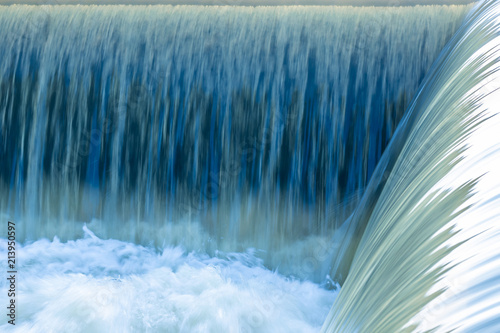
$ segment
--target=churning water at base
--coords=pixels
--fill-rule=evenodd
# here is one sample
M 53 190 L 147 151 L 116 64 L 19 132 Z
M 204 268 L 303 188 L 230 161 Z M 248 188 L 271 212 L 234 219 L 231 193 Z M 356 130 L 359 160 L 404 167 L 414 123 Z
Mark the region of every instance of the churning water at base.
M 17 323 L 15 328 L 8 324 L 0 326 L 2 333 L 13 329 L 17 332 L 95 332 L 290 332 L 318 332 L 335 297 L 335 292 L 324 290 L 314 283 L 288 279 L 263 267 L 262 262 L 251 253 L 222 253 L 216 258 L 194 254 L 187 255 L 179 248 L 165 248 L 160 251 L 129 243 L 113 240 L 101 240 L 85 227 L 86 236 L 82 239 L 61 243 L 57 238 L 52 241 L 40 240 L 18 249 L 20 278 L 18 286 L 20 291 Z M 1 240 L 0 247 L 6 248 L 6 240 Z
M 0 325 L 2 331 L 31 332 L 315 332 L 375 332 L 422 332 L 438 327 L 438 331 L 499 332 L 500 273 L 498 269 L 500 150 L 498 104 L 482 95 L 500 86 L 494 72 L 498 69 L 498 25 L 498 5 L 489 0 L 475 9 L 444 49 L 470 7 L 427 7 L 380 9 L 323 7 L 256 8 L 146 7 L 43 7 L 43 12 L 27 6 L 0 7 L 1 83 L 0 88 L 2 163 L 0 172 L 2 220 L 17 219 L 20 238 L 17 326 Z M 0 255 L 6 258 L 6 240 L 0 241 Z M 339 293 L 331 287 L 339 287 L 328 275 L 343 283 Z M 325 281 L 321 286 L 303 279 Z

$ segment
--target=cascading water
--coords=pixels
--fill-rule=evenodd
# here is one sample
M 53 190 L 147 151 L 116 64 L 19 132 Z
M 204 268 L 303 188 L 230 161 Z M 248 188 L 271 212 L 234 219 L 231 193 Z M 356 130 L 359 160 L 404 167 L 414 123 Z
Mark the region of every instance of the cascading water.
M 480 98 L 468 95 L 493 60 L 474 63 L 470 56 L 495 36 L 479 23 L 494 15 L 491 7 L 478 8 L 461 24 L 471 6 L 438 6 L 379 8 L 349 7 L 53 6 L 0 6 L 0 160 L 0 217 L 16 221 L 20 263 L 18 326 L 4 325 L 0 329 L 27 332 L 318 332 L 332 303 L 335 303 L 322 329 L 326 332 L 393 332 L 403 329 L 457 328 L 483 329 L 480 315 L 445 323 L 424 317 L 430 308 L 454 301 L 422 297 L 438 284 L 439 273 L 427 271 L 440 263 L 447 264 L 451 254 L 445 249 L 430 258 L 432 251 L 456 239 L 445 233 L 431 237 L 450 222 L 468 215 L 462 227 L 471 236 L 484 231 L 487 242 L 495 242 L 487 223 L 471 231 L 467 223 L 472 217 L 498 219 L 496 210 L 473 209 L 457 217 L 451 215 L 483 184 L 490 184 L 490 194 L 479 197 L 479 208 L 498 201 L 494 178 L 479 177 L 488 170 L 466 164 L 483 165 L 483 158 L 494 164 L 496 147 L 471 154 L 469 162 L 457 163 L 466 146 L 460 145 L 483 125 L 475 107 Z M 470 288 L 458 300 L 472 299 L 484 314 L 494 298 L 482 298 L 471 289 L 483 290 L 493 280 L 468 275 Z M 445 180 L 465 168 L 471 172 L 463 182 L 448 186 Z M 477 258 L 470 266 L 486 269 L 496 254 Z M 425 196 L 440 181 L 453 192 Z M 344 284 L 338 298 L 336 292 L 321 287 Z M 7 240 L 0 240 L 0 253 L 7 250 Z M 465 244 L 473 254 L 478 242 Z M 461 265 L 445 282 L 459 275 Z M 303 279 L 329 283 L 320 286 Z
M 109 6 L 10 6 L 0 11 L 1 74 L 0 101 L 2 128 L 1 209 L 11 217 L 25 222 L 21 235 L 26 240 L 57 236 L 64 240 L 80 236 L 83 221 L 98 235 L 147 244 L 177 244 L 189 249 L 239 251 L 252 247 L 277 253 L 286 246 L 309 235 L 329 236 L 351 212 L 426 71 L 459 25 L 468 7 L 458 6 L 375 9 L 332 7 L 272 7 L 268 8 L 164 6 L 145 7 Z M 287 269 L 282 254 L 265 260 L 272 265 Z
M 500 251 L 498 244 L 500 233 L 500 174 L 500 116 L 499 111 L 500 89 L 500 2 L 486 1 L 477 5 L 435 63 L 410 107 L 383 159 L 396 155 L 392 162 L 379 165 L 376 175 L 387 172 L 385 177 L 374 177 L 377 183 L 384 181 L 381 191 L 374 183 L 368 187 L 364 197 L 378 197 L 363 202 L 375 202 L 346 280 L 321 332 L 498 332 L 500 328 L 498 313 L 500 309 L 500 272 L 499 268 Z M 355 217 L 364 215 L 355 213 L 351 223 L 360 222 Z M 367 206 L 361 205 L 355 209 L 365 210 Z

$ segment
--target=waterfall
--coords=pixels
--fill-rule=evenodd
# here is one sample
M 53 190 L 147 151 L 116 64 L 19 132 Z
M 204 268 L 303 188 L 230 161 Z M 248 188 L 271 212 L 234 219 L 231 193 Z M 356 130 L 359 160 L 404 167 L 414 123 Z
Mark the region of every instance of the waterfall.
M 82 236 L 82 222 L 86 222 L 99 237 L 120 239 L 143 244 L 176 244 L 201 251 L 242 251 L 251 246 L 268 252 L 268 264 L 286 266 L 279 252 L 295 241 L 306 241 L 305 236 L 328 238 L 351 213 L 362 194 L 384 150 L 428 69 L 459 25 L 469 6 L 439 6 L 391 8 L 309 7 L 76 6 L 13 6 L 0 7 L 0 80 L 1 137 L 0 208 L 10 218 L 23 221 L 25 227 L 18 232 L 26 240 L 57 236 L 64 240 Z
M 499 66 L 500 62 L 500 2 L 485 0 L 473 5 L 376 7 L 308 6 L 72 5 L 0 5 L 0 220 L 15 226 L 16 248 L 0 233 L 0 257 L 7 258 L 15 250 L 16 290 L 16 325 L 0 322 L 1 332 L 182 332 L 278 333 L 283 332 L 500 332 L 499 308 L 500 166 Z M 1 278 L 0 289 L 8 290 L 13 282 Z M 4 259 L 0 266 L 5 273 L 11 269 Z
M 397 142 L 386 150 L 386 155 L 397 155 L 387 175 L 383 189 L 376 192 L 377 198 L 356 252 L 347 278 L 323 327 L 322 332 L 494 332 L 500 329 L 498 317 L 498 300 L 500 295 L 498 261 L 500 254 L 498 246 L 500 209 L 498 190 L 500 143 L 498 139 L 500 124 L 498 109 L 499 93 L 500 33 L 499 2 L 485 1 L 477 5 L 445 49 L 422 84 L 403 121 L 405 136 L 400 136 L 403 144 Z M 367 189 L 365 196 L 373 196 Z

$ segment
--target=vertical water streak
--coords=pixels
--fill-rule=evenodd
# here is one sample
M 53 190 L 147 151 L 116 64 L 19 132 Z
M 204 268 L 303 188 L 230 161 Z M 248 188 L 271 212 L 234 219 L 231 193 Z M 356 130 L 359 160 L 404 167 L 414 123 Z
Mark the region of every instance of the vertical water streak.
M 270 251 L 267 258 L 277 266 L 283 258 L 272 258 L 272 253 L 308 236 L 330 235 L 352 211 L 425 73 L 460 23 L 468 6 L 435 6 L 410 8 L 288 7 L 94 6 L 0 6 L 0 98 L 2 147 L 0 177 L 0 210 L 25 224 L 18 237 L 28 240 L 59 235 L 63 240 L 81 236 L 81 222 L 90 222 L 98 235 L 143 243 L 173 243 L 200 250 L 241 250 L 251 246 Z

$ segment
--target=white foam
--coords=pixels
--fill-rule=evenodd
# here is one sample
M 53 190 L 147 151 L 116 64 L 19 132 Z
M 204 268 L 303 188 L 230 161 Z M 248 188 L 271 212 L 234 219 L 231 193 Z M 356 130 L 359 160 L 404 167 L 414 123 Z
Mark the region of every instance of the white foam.
M 52 241 L 44 239 L 18 247 L 18 272 L 17 319 L 16 326 L 5 324 L 0 327 L 1 332 L 191 332 L 318 332 L 336 295 L 336 291 L 328 291 L 312 283 L 290 279 L 264 268 L 261 261 L 250 252 L 221 254 L 216 258 L 200 254 L 186 253 L 181 247 L 157 249 L 115 240 L 101 240 L 85 227 L 85 238 L 63 243 L 56 238 Z M 0 239 L 0 256 L 6 257 L 7 239 Z M 2 279 L 2 288 L 6 288 L 6 280 Z

